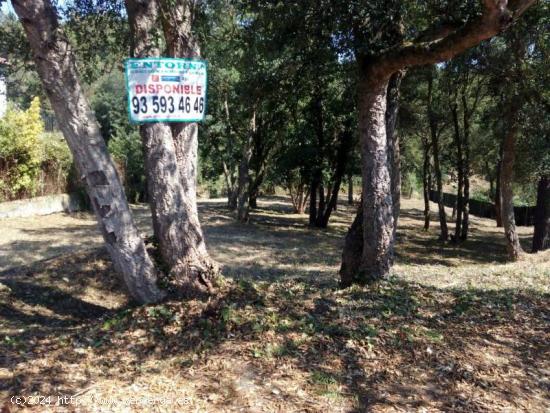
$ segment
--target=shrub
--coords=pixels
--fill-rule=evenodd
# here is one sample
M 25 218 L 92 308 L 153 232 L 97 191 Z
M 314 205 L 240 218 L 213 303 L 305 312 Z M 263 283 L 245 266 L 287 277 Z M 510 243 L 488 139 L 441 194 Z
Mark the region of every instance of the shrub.
M 0 120 L 0 196 L 1 200 L 7 200 L 34 195 L 40 166 L 41 155 L 39 138 L 44 128 L 40 113 L 40 98 L 34 98 L 28 110 L 24 111 L 14 108 L 9 108 L 4 118 Z
M 39 195 L 61 193 L 67 190 L 68 179 L 72 164 L 72 155 L 61 133 L 57 132 L 50 132 L 48 133 L 43 133 L 40 138 L 41 154 L 39 189 Z

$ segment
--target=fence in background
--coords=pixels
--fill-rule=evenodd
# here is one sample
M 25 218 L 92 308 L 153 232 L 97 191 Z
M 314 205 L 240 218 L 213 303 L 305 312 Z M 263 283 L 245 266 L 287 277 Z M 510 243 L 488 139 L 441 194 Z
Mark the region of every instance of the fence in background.
M 486 218 L 495 219 L 496 217 L 495 207 L 493 203 L 471 199 L 469 205 L 469 213 L 475 216 Z M 516 225 L 521 226 L 530 226 L 534 225 L 535 206 L 518 207 L 514 207 L 515 221 Z M 455 194 L 443 193 L 443 204 L 448 207 L 453 208 L 455 207 L 457 197 Z M 438 203 L 438 193 L 432 190 L 430 193 L 430 201 Z

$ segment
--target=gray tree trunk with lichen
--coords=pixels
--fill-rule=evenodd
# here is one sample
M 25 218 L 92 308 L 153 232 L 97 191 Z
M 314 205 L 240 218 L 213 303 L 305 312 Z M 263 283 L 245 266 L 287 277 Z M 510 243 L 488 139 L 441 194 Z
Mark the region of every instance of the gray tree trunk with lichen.
M 196 196 L 198 132 L 196 123 L 156 123 L 140 125 L 140 130 L 144 148 L 146 174 L 155 235 L 163 261 L 178 284 L 182 286 L 184 292 L 191 295 L 210 290 L 212 286 L 212 278 L 217 270 L 215 265 L 208 254 L 198 215 Z M 168 49 L 168 54 L 174 57 L 197 57 L 199 53 L 198 48 L 191 37 L 190 10 L 186 1 L 169 2 L 158 1 L 126 0 L 126 6 L 131 28 L 133 57 L 156 57 L 164 54 L 159 47 L 158 21 L 162 22 L 162 30 Z
M 75 58 L 68 41 L 58 23 L 56 12 L 49 0 L 14 0 L 12 4 L 23 25 L 34 56 L 36 68 L 64 136 L 72 153 L 79 172 L 83 180 L 108 251 L 130 294 L 134 299 L 142 303 L 156 302 L 163 298 L 164 294 L 157 286 L 157 272 L 138 233 L 119 178 L 100 132 L 99 126 L 82 90 L 76 68 Z

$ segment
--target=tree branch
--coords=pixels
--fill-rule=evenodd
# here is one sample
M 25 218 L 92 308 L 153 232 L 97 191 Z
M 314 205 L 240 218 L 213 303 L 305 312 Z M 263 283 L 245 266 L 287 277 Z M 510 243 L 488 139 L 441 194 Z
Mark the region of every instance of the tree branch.
M 537 0 L 482 0 L 483 10 L 481 15 L 468 21 L 461 27 L 449 32 L 448 27 L 434 33 L 428 41 L 416 41 L 389 49 L 381 55 L 371 67 L 372 74 L 386 77 L 397 71 L 409 66 L 426 65 L 448 60 L 483 41 L 492 37 L 503 31 L 531 6 Z

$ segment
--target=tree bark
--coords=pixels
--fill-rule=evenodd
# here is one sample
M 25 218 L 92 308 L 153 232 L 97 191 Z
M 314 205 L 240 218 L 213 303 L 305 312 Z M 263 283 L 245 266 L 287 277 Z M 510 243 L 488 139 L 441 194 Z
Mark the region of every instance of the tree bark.
M 340 286 L 343 288 L 349 287 L 353 284 L 363 284 L 367 281 L 362 277 L 360 272 L 363 249 L 363 199 L 361 199 L 356 216 L 345 237 L 345 243 L 342 255 L 342 261 L 339 273 L 340 277 Z
M 454 138 L 457 154 L 456 166 L 457 170 L 457 195 L 456 204 L 455 227 L 455 232 L 452 238 L 454 242 L 459 242 L 462 228 L 462 220 L 464 204 L 463 192 L 464 186 L 464 170 L 463 149 L 463 145 L 460 130 L 458 119 L 458 111 L 456 102 L 451 103 L 451 111 L 454 128 Z
M 517 117 L 519 112 L 518 103 L 514 101 L 511 103 L 512 107 L 508 116 L 509 125 L 504 137 L 502 155 L 502 161 L 500 178 L 501 198 L 502 218 L 506 241 L 506 247 L 509 259 L 514 261 L 518 260 L 522 252 L 518 234 L 516 230 L 513 200 L 513 192 L 512 187 L 516 140 L 518 125 Z
M 497 165 L 497 173 L 495 193 L 495 211 L 496 227 L 503 227 L 502 219 L 501 196 L 501 190 L 500 181 L 502 161 L 502 147 L 500 153 L 500 158 Z
M 399 105 L 400 86 L 406 70 L 400 70 L 392 75 L 388 83 L 386 117 L 385 121 L 387 137 L 388 153 L 388 160 L 390 168 L 391 186 L 392 201 L 393 207 L 394 231 L 395 238 L 400 210 L 401 180 L 399 136 L 397 132 L 397 125 Z
M 394 239 L 394 216 L 391 186 L 391 174 L 392 166 L 389 160 L 386 130 L 386 107 L 389 76 L 380 76 L 371 68 L 364 71 L 360 80 L 359 89 L 359 133 L 361 137 L 361 146 L 363 181 L 362 187 L 363 197 L 363 251 L 360 270 L 361 277 L 368 281 L 376 280 L 387 276 L 393 259 Z
M 467 240 L 469 227 L 469 214 L 470 192 L 470 117 L 476 109 L 478 100 L 477 96 L 479 96 L 479 89 L 478 89 L 476 98 L 473 106 L 469 109 L 466 92 L 466 86 L 463 90 L 462 96 L 463 116 L 463 158 L 462 163 L 464 188 L 462 210 L 463 208 L 462 226 L 460 235 L 460 239 L 463 241 Z
M 249 218 L 249 187 L 250 183 L 249 168 L 249 163 L 252 152 L 249 142 L 247 140 L 243 149 L 239 166 L 237 193 L 237 218 L 239 222 L 248 222 Z
M 227 199 L 227 203 L 228 209 L 232 211 L 236 210 L 237 206 L 237 197 L 238 195 L 236 185 L 236 180 L 234 176 L 227 166 L 225 162 L 226 161 L 222 161 L 223 168 L 228 200 Z
M 533 241 L 532 246 L 532 252 L 536 252 L 548 249 L 550 248 L 550 176 L 546 175 L 540 177 L 538 185 L 536 209 L 535 210 L 535 217 Z
M 169 269 L 172 276 L 186 294 L 195 295 L 212 289 L 212 278 L 217 271 L 216 265 L 209 257 L 198 216 L 196 200 L 196 187 L 198 132 L 196 124 L 175 123 L 170 125 L 166 123 L 141 124 L 140 131 L 143 142 L 147 180 L 155 234 L 163 261 Z M 174 57 L 182 57 L 186 55 L 198 56 L 198 47 L 192 43 L 190 29 L 190 18 L 186 1 L 180 1 L 169 6 L 164 2 L 131 0 L 125 0 L 132 34 L 132 53 L 134 57 L 154 57 L 163 55 L 158 46 L 157 21 L 162 21 L 169 54 Z
M 157 272 L 138 233 L 119 178 L 102 136 L 96 119 L 87 102 L 78 77 L 74 55 L 67 39 L 58 24 L 56 13 L 54 8 L 49 0 L 14 0 L 12 4 L 22 23 L 34 56 L 37 71 L 56 115 L 57 120 L 72 153 L 80 175 L 83 180 L 108 251 L 131 296 L 140 303 L 148 303 L 160 301 L 165 295 L 157 286 Z
M 428 139 L 422 138 L 424 149 L 423 153 L 424 157 L 423 162 L 423 186 L 424 208 L 424 231 L 428 231 L 430 224 L 430 197 L 429 199 L 430 191 L 430 161 L 430 147 Z
M 250 123 L 250 129 L 243 146 L 240 163 L 239 164 L 238 182 L 237 193 L 238 193 L 237 200 L 237 218 L 239 222 L 248 222 L 249 218 L 249 212 L 250 206 L 249 202 L 250 188 L 250 163 L 253 153 L 253 147 L 252 147 L 254 135 L 256 134 L 256 113 L 254 109 Z

